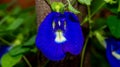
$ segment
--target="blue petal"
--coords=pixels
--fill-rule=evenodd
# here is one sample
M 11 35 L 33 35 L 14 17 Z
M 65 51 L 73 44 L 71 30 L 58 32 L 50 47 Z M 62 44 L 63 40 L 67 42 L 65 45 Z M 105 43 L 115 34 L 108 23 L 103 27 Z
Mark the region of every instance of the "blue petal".
M 84 41 L 84 37 L 83 36 L 82 31 L 79 20 L 78 19 L 74 14 L 69 12 L 65 12 L 64 14 L 66 17 L 66 27 L 65 36 L 67 39 L 67 40 L 66 44 L 63 45 L 64 49 L 65 52 L 69 52 L 74 55 L 78 55 L 82 50 L 83 45 Z
M 0 59 L 3 55 L 4 54 L 8 51 L 8 48 L 9 46 L 4 45 L 0 45 Z
M 119 67 L 120 65 L 120 60 L 116 59 L 112 54 L 112 52 L 111 48 L 114 50 L 113 48 L 115 47 L 112 47 L 112 45 L 115 46 L 117 45 L 117 41 L 114 41 L 116 40 L 111 38 L 106 40 L 107 44 L 106 53 L 107 58 L 111 66 L 112 67 Z M 120 48 L 120 47 L 119 46 L 119 48 Z
M 63 59 L 65 56 L 64 52 L 63 51 L 61 45 L 62 47 L 62 44 L 56 43 L 54 42 L 55 36 L 52 26 L 52 21 L 53 23 L 54 17 L 59 13 L 53 12 L 52 12 L 47 16 L 46 17 L 42 23 L 41 23 L 39 27 L 38 32 L 36 39 L 36 45 L 39 50 L 50 60 L 55 60 L 55 61 Z

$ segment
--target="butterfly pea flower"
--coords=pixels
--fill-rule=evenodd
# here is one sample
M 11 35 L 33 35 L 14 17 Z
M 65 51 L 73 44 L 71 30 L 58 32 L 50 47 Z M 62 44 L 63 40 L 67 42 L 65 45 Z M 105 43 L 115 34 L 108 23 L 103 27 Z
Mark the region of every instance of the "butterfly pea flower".
M 0 59 L 4 53 L 5 54 L 8 50 L 9 48 L 9 46 L 4 45 L 0 45 Z
M 67 52 L 72 54 L 73 55 L 78 55 L 81 51 L 83 46 L 84 40 L 84 39 L 80 25 L 78 18 L 72 13 L 70 12 L 58 13 L 60 12 L 52 12 L 50 13 L 49 13 L 40 25 L 38 31 L 38 33 L 36 39 L 36 45 L 38 49 L 42 52 L 44 56 L 48 58 L 50 60 L 57 61 L 62 60 L 65 56 Z
M 1 59 L 4 54 L 9 51 L 10 47 L 6 45 L 0 45 L 0 65 L 1 63 Z
M 106 40 L 107 46 L 106 51 L 106 55 L 109 62 L 111 66 L 112 67 L 120 67 L 120 40 L 112 39 L 114 38 L 110 38 Z

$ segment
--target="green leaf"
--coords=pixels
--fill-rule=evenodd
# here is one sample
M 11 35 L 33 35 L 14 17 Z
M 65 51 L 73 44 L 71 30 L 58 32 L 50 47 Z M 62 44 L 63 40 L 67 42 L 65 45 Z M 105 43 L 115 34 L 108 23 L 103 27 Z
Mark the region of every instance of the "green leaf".
M 6 20 L 7 24 L 9 24 L 13 23 L 16 19 L 15 17 L 9 16 Z
M 79 3 L 87 5 L 91 5 L 92 0 L 78 0 Z
M 69 0 L 67 0 L 68 4 L 68 8 L 70 12 L 72 12 L 76 14 L 81 13 L 79 11 L 74 8 L 71 4 Z
M 106 48 L 105 38 L 102 36 L 100 32 L 96 31 L 94 33 L 100 44 L 105 48 Z
M 28 41 L 23 44 L 25 46 L 32 46 L 35 42 L 36 35 L 35 35 L 31 37 Z
M 118 12 L 120 12 L 120 0 L 118 2 Z
M 117 8 L 109 8 L 111 12 L 112 12 L 117 14 L 118 12 L 117 13 Z
M 18 5 L 17 7 L 14 8 L 11 12 L 12 15 L 18 15 L 20 13 L 21 9 Z
M 105 8 L 116 14 L 118 13 L 118 4 L 106 4 Z
M 7 4 L 0 4 L 0 10 L 5 10 L 7 8 Z
M 99 50 L 98 48 L 100 47 L 96 48 L 98 47 L 92 47 L 91 52 L 91 57 L 90 55 L 91 59 L 90 61 L 91 63 L 91 67 L 110 67 L 110 66 L 107 61 L 106 58 L 106 56 L 102 54 L 105 53 L 105 49 L 103 50 Z M 99 44 L 95 44 L 95 46 L 97 45 Z M 93 44 L 93 46 L 94 46 L 94 45 Z M 98 63 L 99 63 L 99 64 L 98 65 Z
M 76 14 L 81 13 L 79 11 L 74 8 L 70 3 L 68 6 L 69 11 L 70 11 Z
M 9 50 L 10 55 L 14 56 L 21 55 L 28 52 L 29 50 L 30 52 L 30 48 L 24 47 L 18 45 L 18 46 L 13 47 L 10 51 Z
M 84 4 L 85 4 L 84 0 L 78 0 L 79 3 Z
M 6 16 L 6 12 L 1 10 L 0 11 L 0 17 L 2 17 Z
M 117 3 L 117 1 L 113 0 L 104 0 L 106 3 L 113 4 Z
M 91 5 L 91 10 L 92 16 L 98 12 L 98 10 L 99 12 L 101 8 L 105 5 L 105 1 L 103 0 L 94 0 Z
M 23 22 L 23 20 L 25 19 L 20 18 L 16 19 L 13 23 L 8 26 L 7 30 L 14 30 L 18 28 Z
M 86 5 L 91 5 L 92 0 L 84 0 Z
M 109 16 L 107 20 L 107 24 L 109 29 L 110 29 L 110 31 L 114 37 L 119 38 L 120 38 L 120 19 L 117 18 L 117 16 Z
M 8 15 L 6 16 L 2 19 L 0 21 L 0 25 L 1 25 L 11 16 Z
M 32 50 L 31 48 L 31 52 L 36 53 L 37 53 L 38 50 L 35 46 Z
M 92 28 L 93 26 L 92 30 L 99 30 L 104 28 L 105 26 L 106 28 L 106 19 L 102 18 L 97 18 L 99 19 L 94 20 L 94 23 L 92 23 Z
M 2 64 L 2 67 L 12 67 L 20 61 L 22 57 L 22 55 L 18 55 L 13 57 L 8 53 L 7 53 L 3 55 L 1 60 Z

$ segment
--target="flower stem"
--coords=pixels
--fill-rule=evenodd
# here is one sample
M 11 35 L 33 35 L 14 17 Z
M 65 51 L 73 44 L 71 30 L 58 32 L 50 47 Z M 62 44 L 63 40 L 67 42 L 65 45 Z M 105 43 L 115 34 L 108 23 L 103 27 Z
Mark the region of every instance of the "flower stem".
M 98 11 L 107 3 L 103 2 L 104 3 L 100 4 L 98 8 L 93 12 L 92 12 L 90 17 L 93 17 L 96 13 Z M 81 21 L 81 25 L 83 25 L 85 23 L 89 20 L 88 17 L 89 16 L 86 16 L 83 21 L 82 23 Z
M 80 67 L 83 67 L 84 57 L 87 44 L 89 39 L 89 34 L 86 38 L 86 39 L 82 52 L 81 58 Z
M 95 15 L 106 3 L 107 2 L 102 2 L 97 9 L 93 12 L 92 11 L 91 17 Z
M 47 67 L 45 66 L 51 61 L 47 60 L 45 64 L 44 63 L 43 67 Z
M 28 65 L 29 67 L 33 67 L 32 66 L 28 60 L 24 55 L 23 58 Z
M 91 35 L 91 28 L 92 30 L 91 22 L 92 24 L 91 16 L 91 12 L 89 4 L 87 7 L 88 11 L 88 17 L 89 27 L 90 33 Z
M 92 34 L 91 31 L 92 33 L 91 28 L 92 30 L 91 23 L 92 23 L 91 20 L 91 12 L 89 4 L 87 7 L 88 11 L 88 16 L 89 26 L 89 30 L 90 30 L 85 42 L 82 52 L 81 60 L 80 67 L 83 67 L 84 60 L 85 54 L 86 49 L 88 41 Z
M 0 40 L 4 43 L 8 45 L 11 45 L 11 43 L 7 41 L 1 37 L 0 36 Z
M 71 4 L 69 0 L 67 0 L 68 4 Z
M 118 12 L 120 12 L 120 0 L 118 2 Z

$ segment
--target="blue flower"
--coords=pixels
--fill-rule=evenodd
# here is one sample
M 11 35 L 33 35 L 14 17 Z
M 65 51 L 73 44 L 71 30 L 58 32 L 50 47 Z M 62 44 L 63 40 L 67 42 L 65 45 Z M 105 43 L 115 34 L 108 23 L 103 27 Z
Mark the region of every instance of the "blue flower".
M 106 51 L 106 55 L 109 62 L 111 66 L 112 67 L 120 67 L 120 40 L 112 39 L 114 38 L 110 38 L 106 40 L 107 46 Z
M 0 45 L 0 65 L 1 63 L 1 58 L 5 53 L 9 51 L 10 47 L 5 45 Z
M 44 55 L 45 56 L 50 60 L 57 61 L 61 60 L 65 57 L 65 53 L 68 52 L 74 55 L 78 55 L 81 51 L 83 46 L 84 40 L 84 39 L 80 25 L 80 23 L 78 19 L 73 13 L 69 12 L 64 12 L 63 14 L 56 12 L 53 12 L 49 13 L 49 14 L 40 25 L 38 31 L 38 33 L 36 39 L 36 45 L 37 47 Z

